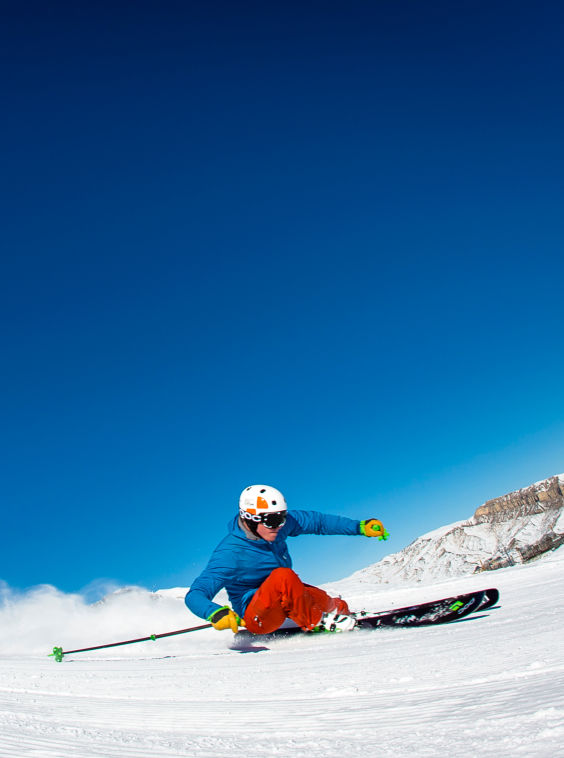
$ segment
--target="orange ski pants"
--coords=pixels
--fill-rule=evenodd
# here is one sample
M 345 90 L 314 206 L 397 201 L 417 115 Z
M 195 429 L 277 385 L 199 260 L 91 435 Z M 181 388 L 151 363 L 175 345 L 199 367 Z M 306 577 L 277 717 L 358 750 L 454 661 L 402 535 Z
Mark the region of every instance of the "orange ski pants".
M 330 611 L 345 613 L 350 612 L 346 602 L 340 598 L 333 598 L 320 588 L 304 584 L 292 569 L 280 567 L 272 571 L 253 596 L 244 614 L 245 627 L 254 634 L 267 634 L 280 627 L 286 618 L 290 618 L 303 629 L 310 630 L 320 622 L 323 613 Z

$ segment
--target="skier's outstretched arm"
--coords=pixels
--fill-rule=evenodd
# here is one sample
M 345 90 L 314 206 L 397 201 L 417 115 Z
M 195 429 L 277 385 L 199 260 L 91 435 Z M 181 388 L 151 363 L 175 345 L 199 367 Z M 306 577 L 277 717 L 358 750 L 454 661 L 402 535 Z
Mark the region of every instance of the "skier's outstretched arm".
M 294 518 L 288 536 L 295 536 L 302 534 L 347 535 L 363 535 L 369 537 L 377 537 L 381 539 L 387 539 L 388 533 L 379 519 L 372 518 L 360 521 L 341 516 L 337 516 L 313 511 L 292 511 L 288 513 Z

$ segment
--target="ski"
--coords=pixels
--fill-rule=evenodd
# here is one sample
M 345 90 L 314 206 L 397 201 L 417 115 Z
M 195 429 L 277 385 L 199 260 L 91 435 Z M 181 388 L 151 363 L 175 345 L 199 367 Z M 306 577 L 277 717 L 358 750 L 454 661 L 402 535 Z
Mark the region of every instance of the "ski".
M 448 623 L 461 619 L 473 612 L 490 607 L 499 600 L 499 593 L 497 589 L 492 588 L 487 590 L 482 590 L 458 595 L 434 601 L 400 608 L 377 613 L 365 612 L 355 614 L 357 618 L 357 625 L 353 631 L 386 627 L 414 627 Z M 261 640 L 291 636 L 298 634 L 312 634 L 304 631 L 299 627 L 287 627 L 278 629 L 266 635 L 255 635 L 245 631 L 240 632 L 234 636 L 242 641 Z
M 485 591 L 479 591 L 455 596 L 439 600 L 384 612 L 372 615 L 360 616 L 357 621 L 357 627 L 361 629 L 366 628 L 377 628 L 387 626 L 401 626 L 405 627 L 429 625 L 447 623 L 460 619 L 477 610 L 485 600 Z

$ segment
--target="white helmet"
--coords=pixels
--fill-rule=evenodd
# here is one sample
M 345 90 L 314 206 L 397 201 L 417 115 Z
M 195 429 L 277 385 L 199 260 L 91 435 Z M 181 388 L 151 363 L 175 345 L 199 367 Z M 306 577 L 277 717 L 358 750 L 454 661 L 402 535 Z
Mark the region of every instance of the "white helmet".
M 273 487 L 266 485 L 251 485 L 242 491 L 239 501 L 239 508 L 241 517 L 246 520 L 249 526 L 255 526 L 262 523 L 271 528 L 276 528 L 283 525 L 287 509 L 287 505 L 284 497 L 281 492 Z M 279 514 L 276 516 L 270 516 L 270 514 Z

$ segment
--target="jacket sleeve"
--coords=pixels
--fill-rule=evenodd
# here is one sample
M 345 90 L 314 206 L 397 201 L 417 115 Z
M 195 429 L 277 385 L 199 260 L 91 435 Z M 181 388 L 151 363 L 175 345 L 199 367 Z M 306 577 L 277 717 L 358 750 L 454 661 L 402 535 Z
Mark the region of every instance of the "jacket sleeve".
M 212 613 L 222 607 L 213 601 L 214 596 L 226 585 L 228 580 L 233 574 L 235 567 L 232 554 L 220 545 L 216 549 L 212 555 L 208 564 L 198 578 L 194 581 L 185 597 L 185 603 L 189 610 L 199 617 L 208 620 Z
M 360 521 L 341 516 L 338 516 L 311 511 L 297 511 L 291 510 L 288 514 L 292 519 L 288 533 L 288 536 L 297 536 L 301 534 L 342 535 L 360 535 Z

